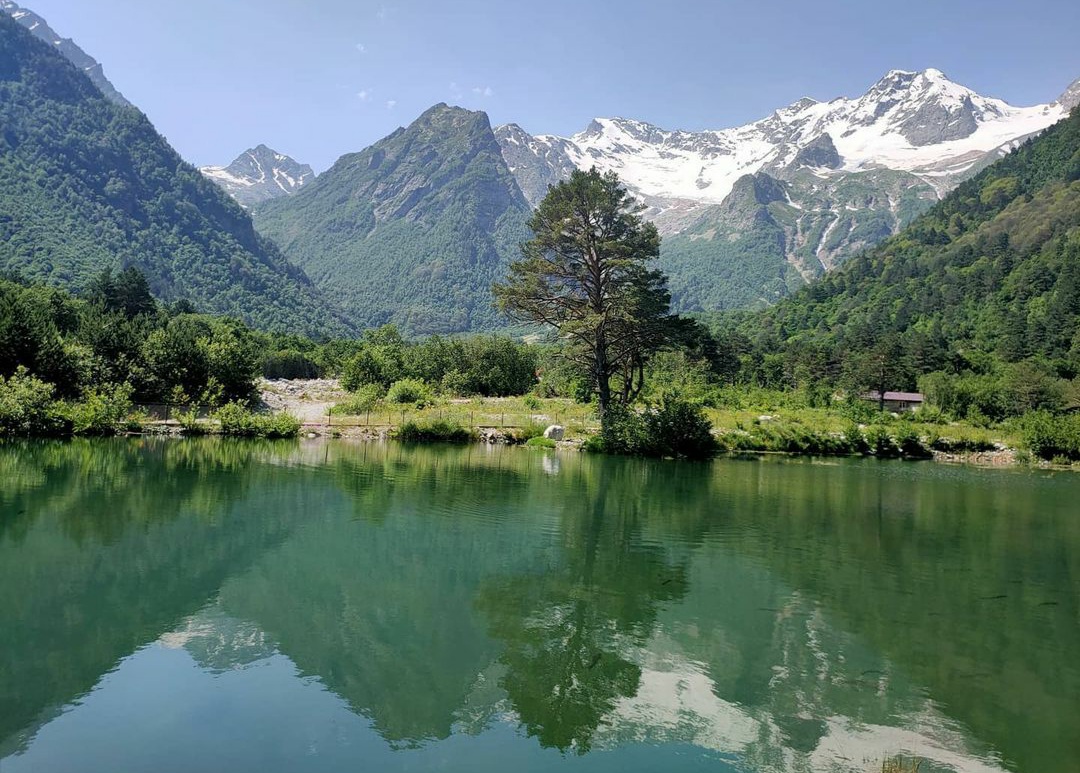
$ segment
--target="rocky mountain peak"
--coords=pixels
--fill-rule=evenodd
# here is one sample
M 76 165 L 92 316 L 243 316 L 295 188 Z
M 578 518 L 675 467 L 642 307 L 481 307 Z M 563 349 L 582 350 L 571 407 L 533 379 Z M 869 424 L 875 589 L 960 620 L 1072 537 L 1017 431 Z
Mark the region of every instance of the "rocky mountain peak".
M 1067 110 L 1071 110 L 1080 104 L 1080 77 L 1071 84 L 1059 98 L 1056 102 Z
M 264 144 L 259 145 L 243 152 L 226 167 L 210 166 L 201 168 L 202 173 L 227 191 L 243 206 L 248 207 L 269 199 L 292 195 L 315 177 L 312 168 L 276 151 Z

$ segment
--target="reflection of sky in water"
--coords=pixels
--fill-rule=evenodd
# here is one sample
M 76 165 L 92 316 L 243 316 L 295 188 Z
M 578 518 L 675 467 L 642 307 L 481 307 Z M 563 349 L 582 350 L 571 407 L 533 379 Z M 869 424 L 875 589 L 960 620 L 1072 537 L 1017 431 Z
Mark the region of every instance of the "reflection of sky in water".
M 297 446 L 197 443 L 34 446 L 56 452 L 48 476 L 11 476 L 19 485 L 0 492 L 0 557 L 0 669 L 17 688 L 0 692 L 0 770 L 10 771 L 98 771 L 549 770 L 875 771 L 894 754 L 923 758 L 921 772 L 1068 771 L 1069 727 L 1076 716 L 1077 634 L 1070 587 L 1079 532 L 1062 504 L 1076 499 L 1068 479 L 896 464 L 725 462 L 712 466 L 672 465 L 487 447 L 408 451 L 399 446 L 303 444 Z M 0 449 L 0 463 L 41 470 L 41 459 Z M 994 748 L 1025 756 L 1022 763 L 998 763 Z
M 850 716 L 830 715 L 819 721 L 812 696 L 798 696 L 808 702 L 797 716 L 776 717 L 768 711 L 770 699 L 784 705 L 791 700 L 788 667 L 777 663 L 764 706 L 746 707 L 719 697 L 704 665 L 688 658 L 671 635 L 658 631 L 644 648 L 627 642 L 624 655 L 643 666 L 637 694 L 620 700 L 601 722 L 589 755 L 562 754 L 523 737 L 511 704 L 497 684 L 504 669 L 496 662 L 478 676 L 449 738 L 403 745 L 386 743 L 367 718 L 357 714 L 317 678 L 303 676 L 255 625 L 231 618 L 215 603 L 123 661 L 90 693 L 40 730 L 24 753 L 4 759 L 4 773 L 28 771 L 184 771 L 213 769 L 225 760 L 232 771 L 323 771 L 353 769 L 506 771 L 512 762 L 522 770 L 577 767 L 592 771 L 646 769 L 655 764 L 671 770 L 838 771 L 879 770 L 882 759 L 899 753 L 923 758 L 921 771 L 952 770 L 961 773 L 1000 773 L 1004 768 L 970 753 L 964 731 L 923 698 L 916 711 L 894 718 L 894 726 L 861 722 Z M 778 625 L 811 647 L 816 635 L 829 635 L 819 614 L 790 617 L 795 626 Z M 883 670 L 858 687 L 880 696 L 894 688 Z M 818 653 L 826 671 L 831 654 Z M 845 679 L 822 672 L 821 681 Z

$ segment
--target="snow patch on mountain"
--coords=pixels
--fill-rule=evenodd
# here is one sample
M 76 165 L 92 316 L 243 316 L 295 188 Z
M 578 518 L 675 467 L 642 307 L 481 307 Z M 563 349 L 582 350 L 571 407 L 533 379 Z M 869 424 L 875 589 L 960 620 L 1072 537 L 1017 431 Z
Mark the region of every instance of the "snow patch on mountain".
M 940 70 L 928 69 L 921 72 L 890 71 L 860 97 L 820 102 L 806 97 L 752 124 L 728 129 L 694 132 L 663 129 L 639 120 L 620 118 L 596 118 L 585 130 L 569 138 L 546 135 L 531 137 L 515 125 L 496 129 L 507 159 L 517 176 L 526 165 L 526 153 L 533 155 L 531 177 L 544 178 L 555 174 L 555 167 L 597 168 L 615 172 L 642 197 L 696 201 L 704 204 L 721 203 L 742 175 L 779 170 L 792 164 L 803 149 L 828 135 L 841 161 L 837 172 L 849 173 L 881 168 L 909 172 L 943 193 L 986 155 L 1012 141 L 1038 132 L 1068 115 L 1064 101 L 1030 107 L 1014 107 L 1001 100 L 985 97 L 948 79 Z
M 291 195 L 313 179 L 315 174 L 310 166 L 299 162 L 260 143 L 257 147 L 245 151 L 228 166 L 207 166 L 200 169 L 203 174 L 226 190 L 243 206 L 248 207 L 265 200 Z

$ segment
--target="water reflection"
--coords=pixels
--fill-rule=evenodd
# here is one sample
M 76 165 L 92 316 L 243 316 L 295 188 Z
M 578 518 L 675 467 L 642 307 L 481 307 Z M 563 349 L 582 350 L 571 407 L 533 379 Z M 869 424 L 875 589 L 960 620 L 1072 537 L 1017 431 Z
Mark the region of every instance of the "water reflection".
M 660 464 L 504 449 L 406 449 L 397 445 L 123 441 L 0 445 L 0 758 L 17 770 L 81 754 L 71 728 L 110 705 L 131 708 L 127 723 L 145 722 L 144 696 L 126 693 L 133 672 L 170 675 L 219 713 L 154 730 L 197 750 L 227 726 L 234 759 L 259 761 L 259 770 L 328 769 L 376 754 L 372 738 L 382 739 L 381 769 L 406 768 L 412 756 L 436 754 L 449 768 L 485 769 L 483 760 L 530 759 L 532 767 L 609 767 L 623 750 L 670 770 L 726 764 L 757 771 L 880 769 L 882 758 L 903 752 L 927 759 L 921 770 L 1069 770 L 1079 751 L 1080 526 L 1070 506 L 1080 488 L 1078 478 L 907 465 L 724 462 L 711 465 Z M 272 721 L 250 701 L 273 681 L 316 682 L 339 702 L 325 709 L 340 738 L 303 765 L 286 750 L 303 721 L 289 700 L 278 697 Z M 79 768 L 109 770 L 136 741 L 127 733 L 112 738 L 115 755 Z M 256 753 L 270 721 L 279 722 L 279 762 Z M 181 679 L 165 652 L 184 651 L 191 674 Z

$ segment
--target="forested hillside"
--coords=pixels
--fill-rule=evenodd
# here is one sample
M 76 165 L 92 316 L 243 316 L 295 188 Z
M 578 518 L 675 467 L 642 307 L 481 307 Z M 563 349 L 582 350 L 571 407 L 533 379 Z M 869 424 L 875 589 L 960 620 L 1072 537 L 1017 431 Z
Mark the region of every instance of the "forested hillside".
M 1062 407 L 1062 389 L 1080 370 L 1080 111 L 1074 108 L 1071 116 L 966 182 L 907 229 L 769 310 L 746 318 L 732 340 L 746 348 L 746 363 L 766 380 L 793 380 L 873 372 L 892 388 L 913 387 L 920 382 L 942 406 L 961 415 L 972 408 L 992 416 L 1045 407 Z M 1024 405 L 1005 405 L 1010 399 L 1026 401 Z
M 410 334 L 445 333 L 496 328 L 507 324 L 493 308 L 490 286 L 504 275 L 508 261 L 518 256 L 518 243 L 527 238 L 526 217 L 529 208 L 504 161 L 486 114 L 437 104 L 408 127 L 400 129 L 360 153 L 346 155 L 294 195 L 257 205 L 254 216 L 261 232 L 276 241 L 290 259 L 304 268 L 318 285 L 362 325 L 374 327 L 391 321 Z
M 200 310 L 236 315 L 259 327 L 318 333 L 346 333 L 351 327 L 331 311 L 302 271 L 286 261 L 275 247 L 257 235 L 246 213 L 230 197 L 179 157 L 140 111 L 108 101 L 84 73 L 5 14 L 0 18 L 0 268 L 76 291 L 85 290 L 92 276 L 106 268 L 136 267 L 147 276 L 153 294 L 164 300 L 188 299 Z

